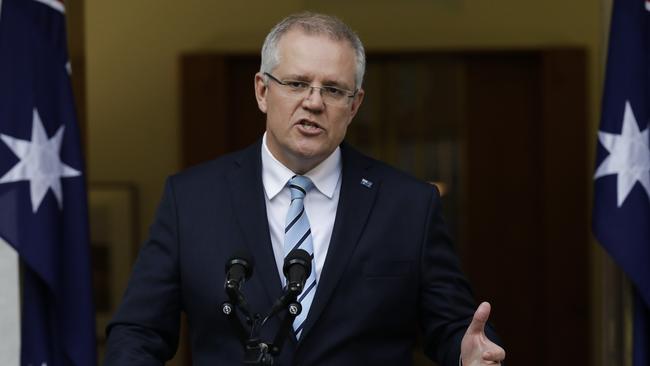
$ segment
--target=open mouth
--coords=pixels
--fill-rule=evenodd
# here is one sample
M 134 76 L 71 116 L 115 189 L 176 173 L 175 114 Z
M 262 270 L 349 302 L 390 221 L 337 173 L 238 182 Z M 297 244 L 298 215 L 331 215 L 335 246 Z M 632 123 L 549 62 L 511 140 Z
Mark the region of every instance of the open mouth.
M 298 123 L 299 126 L 308 131 L 316 131 L 322 129 L 319 125 L 315 123 L 308 120 L 300 120 Z

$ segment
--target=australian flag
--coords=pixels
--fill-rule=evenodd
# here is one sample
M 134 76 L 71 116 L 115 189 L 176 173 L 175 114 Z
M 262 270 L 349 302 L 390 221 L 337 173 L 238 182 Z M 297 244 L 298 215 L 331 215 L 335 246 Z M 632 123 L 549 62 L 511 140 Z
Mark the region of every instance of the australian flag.
M 650 107 L 650 0 L 614 0 L 609 43 L 605 87 L 602 105 L 602 118 L 599 130 L 595 178 L 595 195 L 593 217 L 593 229 L 596 237 L 629 277 L 635 289 L 634 345 L 633 366 L 650 366 L 650 360 L 650 201 L 650 144 L 649 129 Z
M 55 0 L 0 0 L 0 243 L 5 253 L 17 253 L 20 263 L 20 281 L 21 287 L 20 296 L 15 302 L 0 295 L 0 300 L 10 304 L 19 304 L 20 320 L 16 329 L 0 329 L 0 360 L 3 366 L 83 366 L 96 364 L 96 339 L 91 289 L 90 255 L 84 168 L 69 76 L 70 69 L 66 47 L 64 2 Z M 0 271 L 8 272 L 13 266 L 3 266 Z M 1 314 L 12 306 L 0 306 Z M 3 281 L 3 286 L 12 286 L 11 282 Z M 3 324 L 11 324 L 11 319 L 5 319 Z

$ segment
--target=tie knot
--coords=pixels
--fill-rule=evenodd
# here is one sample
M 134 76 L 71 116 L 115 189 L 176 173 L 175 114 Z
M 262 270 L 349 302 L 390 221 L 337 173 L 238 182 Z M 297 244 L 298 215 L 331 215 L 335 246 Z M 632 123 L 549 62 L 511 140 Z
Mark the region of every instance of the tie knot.
M 290 179 L 288 183 L 291 192 L 291 196 L 292 200 L 297 198 L 302 199 L 305 197 L 307 191 L 309 191 L 313 186 L 313 182 L 309 178 L 304 176 L 296 175 Z

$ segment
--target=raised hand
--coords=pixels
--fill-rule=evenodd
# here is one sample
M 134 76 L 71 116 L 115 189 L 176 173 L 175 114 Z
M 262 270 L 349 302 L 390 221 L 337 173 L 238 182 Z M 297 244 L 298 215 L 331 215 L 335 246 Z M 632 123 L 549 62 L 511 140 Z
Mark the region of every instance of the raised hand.
M 484 302 L 479 305 L 469 326 L 461 342 L 461 358 L 463 366 L 500 365 L 505 358 L 505 350 L 501 347 L 490 340 L 485 334 L 485 326 L 489 317 L 491 309 L 490 303 Z

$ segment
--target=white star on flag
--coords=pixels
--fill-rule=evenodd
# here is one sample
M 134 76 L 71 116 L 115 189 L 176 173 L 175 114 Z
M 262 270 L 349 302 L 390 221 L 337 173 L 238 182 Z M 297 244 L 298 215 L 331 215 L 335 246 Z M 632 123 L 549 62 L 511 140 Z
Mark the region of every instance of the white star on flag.
M 626 101 L 621 134 L 615 134 L 599 131 L 599 142 L 611 153 L 602 162 L 596 171 L 594 179 L 613 174 L 617 174 L 617 203 L 620 208 L 638 180 L 646 192 L 650 201 L 650 150 L 649 129 L 640 130 L 629 101 Z
M 3 142 L 10 148 L 20 161 L 0 178 L 0 184 L 27 180 L 30 184 L 30 190 L 32 207 L 34 214 L 42 202 L 47 192 L 51 188 L 57 200 L 59 208 L 63 209 L 63 198 L 61 182 L 61 178 L 81 176 L 81 172 L 70 167 L 62 162 L 59 156 L 64 130 L 64 126 L 59 127 L 55 134 L 49 140 L 43 126 L 38 111 L 34 109 L 31 141 L 26 141 L 2 134 L 0 136 Z

